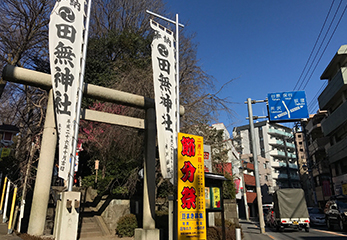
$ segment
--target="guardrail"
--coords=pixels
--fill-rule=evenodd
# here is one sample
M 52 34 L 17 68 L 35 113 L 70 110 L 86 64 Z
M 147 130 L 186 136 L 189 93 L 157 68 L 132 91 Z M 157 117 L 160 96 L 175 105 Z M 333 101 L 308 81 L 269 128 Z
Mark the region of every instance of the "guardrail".
M 16 197 L 18 188 L 17 187 L 11 180 L 6 177 L 5 176 L 3 187 L 0 204 L 0 213 L 3 217 L 2 222 L 4 223 L 8 222 L 8 234 L 11 234 L 13 231 L 14 224 L 16 220 L 16 219 L 12 218 L 14 217 L 14 210 L 16 202 Z M 8 220 L 7 213 L 10 191 L 13 190 L 12 199 L 11 209 L 10 211 L 9 218 Z

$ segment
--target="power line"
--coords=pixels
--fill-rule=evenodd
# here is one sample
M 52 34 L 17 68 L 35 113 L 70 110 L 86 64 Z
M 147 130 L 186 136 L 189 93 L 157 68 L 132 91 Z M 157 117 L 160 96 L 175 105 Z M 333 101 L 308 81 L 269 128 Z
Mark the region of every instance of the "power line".
M 297 86 L 300 81 L 303 74 L 304 73 L 309 62 L 316 46 L 321 35 L 326 23 L 331 11 L 332 7 L 334 3 L 334 1 L 332 1 L 332 2 L 326 17 L 324 21 L 323 25 L 321 29 L 314 45 L 312 49 L 309 57 L 307 61 L 306 62 L 304 69 L 303 69 L 299 78 L 294 87 L 294 91 L 295 90 Z
M 326 32 L 322 41 L 315 55 L 313 60 L 312 61 L 308 70 L 305 75 L 305 76 L 300 85 L 298 88 L 299 89 L 301 89 L 302 86 L 305 81 L 306 78 L 311 69 L 312 66 L 315 61 L 318 54 L 329 32 L 339 10 L 342 2 L 342 0 L 341 0 L 337 8 L 336 9 L 335 13 Z M 306 82 L 305 86 L 303 88 L 304 90 L 307 84 L 310 79 L 310 77 Z M 316 69 L 314 69 L 311 74 L 312 77 L 312 75 L 315 70 Z M 326 44 L 326 48 L 327 47 L 330 41 Z M 316 65 L 317 66 L 320 60 L 320 58 Z M 339 22 L 337 25 L 338 26 Z M 321 56 L 323 55 L 322 53 Z M 343 14 L 342 15 L 343 17 Z
M 338 21 L 338 22 L 335 27 L 332 34 L 331 35 L 324 49 L 319 58 L 319 59 L 316 64 L 309 78 L 304 86 L 304 90 L 305 89 L 308 83 L 317 67 L 320 61 L 328 46 L 337 29 L 337 27 L 338 27 L 347 8 L 347 3 L 346 5 Z

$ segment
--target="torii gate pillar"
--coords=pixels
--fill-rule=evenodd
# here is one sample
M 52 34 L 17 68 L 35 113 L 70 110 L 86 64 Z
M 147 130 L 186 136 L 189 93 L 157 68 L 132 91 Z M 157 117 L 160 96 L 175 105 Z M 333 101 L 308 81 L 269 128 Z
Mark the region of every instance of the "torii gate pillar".
M 154 108 L 150 108 L 146 110 L 145 130 L 146 129 L 145 139 L 146 143 L 146 149 L 144 165 L 143 206 L 143 228 L 135 229 L 135 240 L 160 240 L 160 230 L 155 228 L 155 176 L 155 168 L 156 146 L 156 117 Z

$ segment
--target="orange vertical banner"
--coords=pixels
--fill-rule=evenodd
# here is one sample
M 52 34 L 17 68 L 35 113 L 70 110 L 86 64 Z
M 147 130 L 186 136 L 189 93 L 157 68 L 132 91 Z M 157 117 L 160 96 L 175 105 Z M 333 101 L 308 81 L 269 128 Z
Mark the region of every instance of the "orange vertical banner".
M 204 160 L 203 137 L 182 133 L 178 133 L 178 169 L 177 167 L 178 176 L 178 240 L 206 240 L 206 225 L 205 202 L 205 188 L 204 165 Z

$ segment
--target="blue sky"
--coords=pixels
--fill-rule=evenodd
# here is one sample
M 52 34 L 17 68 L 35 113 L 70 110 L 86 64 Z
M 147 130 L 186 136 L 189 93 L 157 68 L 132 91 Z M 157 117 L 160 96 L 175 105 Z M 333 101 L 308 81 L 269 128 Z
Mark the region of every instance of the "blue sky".
M 347 12 L 342 18 L 332 38 L 332 33 L 346 6 L 347 1 L 343 1 L 338 9 L 340 0 L 335 1 L 329 0 L 248 0 L 214 0 L 166 0 L 168 11 L 173 14 L 179 13 L 179 21 L 185 25 L 185 31 L 197 34 L 193 41 L 198 44 L 198 51 L 197 56 L 204 71 L 215 78 L 215 84 L 218 88 L 231 79 L 236 79 L 221 92 L 223 97 L 229 96 L 231 101 L 235 103 L 229 106 L 235 111 L 234 119 L 228 119 L 222 115 L 219 121 L 226 124 L 230 132 L 234 126 L 248 124 L 247 115 L 247 105 L 243 103 L 249 98 L 256 100 L 264 100 L 269 93 L 298 90 L 305 90 L 310 113 L 316 112 L 318 108 L 317 100 L 318 94 L 325 80 L 320 80 L 321 75 L 328 64 L 341 45 L 347 44 Z M 265 103 L 253 104 L 253 115 L 262 116 L 267 115 Z M 305 71 L 304 69 L 332 4 L 331 12 Z M 327 31 L 337 8 L 338 11 L 329 31 Z M 295 86 L 302 73 L 301 81 Z M 326 39 L 322 40 L 327 32 Z

